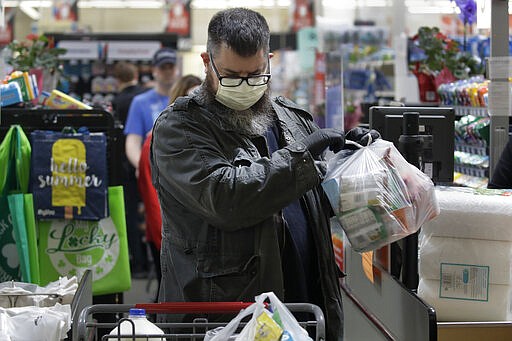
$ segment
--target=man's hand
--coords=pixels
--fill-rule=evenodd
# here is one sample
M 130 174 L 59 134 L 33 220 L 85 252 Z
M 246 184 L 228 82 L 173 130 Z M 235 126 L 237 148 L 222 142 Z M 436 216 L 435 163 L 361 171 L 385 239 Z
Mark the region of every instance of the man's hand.
M 345 136 L 347 140 L 353 141 L 363 146 L 367 146 L 369 141 L 371 135 L 371 143 L 382 137 L 378 131 L 372 129 L 372 130 L 360 127 L 357 127 L 350 130 Z M 356 147 L 350 144 L 347 144 L 345 148 L 351 149 Z
M 345 140 L 344 133 L 340 130 L 335 129 L 331 128 L 324 128 L 316 131 L 310 135 L 304 138 L 301 142 L 305 145 L 307 150 L 311 153 L 312 157 L 316 159 L 328 148 L 335 153 L 339 151 L 343 148 Z

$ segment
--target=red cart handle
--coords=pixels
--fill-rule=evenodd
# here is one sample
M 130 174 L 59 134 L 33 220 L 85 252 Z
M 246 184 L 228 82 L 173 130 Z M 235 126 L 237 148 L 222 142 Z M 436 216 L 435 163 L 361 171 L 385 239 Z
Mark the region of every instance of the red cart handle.
M 135 308 L 143 308 L 149 313 L 226 313 L 236 313 L 254 303 L 252 302 L 163 302 L 159 303 L 143 303 L 135 304 Z

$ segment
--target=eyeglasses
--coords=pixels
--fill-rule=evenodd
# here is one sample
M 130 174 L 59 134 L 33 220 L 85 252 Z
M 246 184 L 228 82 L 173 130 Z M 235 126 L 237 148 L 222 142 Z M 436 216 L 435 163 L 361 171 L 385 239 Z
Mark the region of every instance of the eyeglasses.
M 246 81 L 249 86 L 259 86 L 263 85 L 268 84 L 271 77 L 270 70 L 270 63 L 268 58 L 268 65 L 269 73 L 262 74 L 243 77 L 220 76 L 220 75 L 214 62 L 211 52 L 209 55 L 212 62 L 212 67 L 221 85 L 227 87 L 236 87 L 242 84 L 243 81 Z

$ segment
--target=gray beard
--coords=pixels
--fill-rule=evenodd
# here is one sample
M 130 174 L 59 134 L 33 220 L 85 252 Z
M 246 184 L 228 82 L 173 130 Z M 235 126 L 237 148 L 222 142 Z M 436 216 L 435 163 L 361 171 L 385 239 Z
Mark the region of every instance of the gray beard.
M 213 108 L 215 112 L 222 121 L 227 127 L 244 135 L 253 136 L 261 136 L 272 126 L 276 118 L 272 107 L 269 88 L 268 87 L 261 99 L 248 109 L 240 111 L 237 111 L 227 107 L 215 100 L 215 93 L 211 84 L 211 76 L 207 75 L 205 82 L 203 84 L 203 90 L 196 93 L 200 100 L 207 104 L 208 108 Z

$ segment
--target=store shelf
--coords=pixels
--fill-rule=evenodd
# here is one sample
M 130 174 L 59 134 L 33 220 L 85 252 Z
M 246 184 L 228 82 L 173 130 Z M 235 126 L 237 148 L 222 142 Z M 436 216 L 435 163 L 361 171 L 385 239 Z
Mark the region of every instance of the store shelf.
M 377 60 L 375 61 L 362 61 L 352 62 L 347 65 L 351 68 L 360 68 L 364 69 L 369 68 L 380 68 L 386 66 L 393 66 L 394 64 L 394 60 Z
M 481 107 L 461 106 L 456 106 L 454 107 L 455 111 L 455 114 L 458 116 L 470 115 L 477 116 L 485 117 L 489 115 L 488 108 L 486 107 Z
M 474 177 L 484 178 L 488 178 L 488 169 L 484 168 L 476 167 L 471 165 L 455 164 L 454 166 L 454 170 L 455 172 Z
M 466 187 L 475 188 L 487 188 L 488 182 L 488 178 L 486 177 L 481 177 L 464 174 L 458 172 L 454 172 L 454 184 Z
M 467 144 L 463 144 L 458 142 L 455 142 L 455 150 L 458 151 L 473 154 L 484 156 L 488 156 L 488 147 L 486 146 L 480 146 Z

